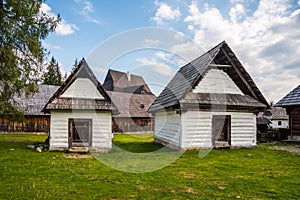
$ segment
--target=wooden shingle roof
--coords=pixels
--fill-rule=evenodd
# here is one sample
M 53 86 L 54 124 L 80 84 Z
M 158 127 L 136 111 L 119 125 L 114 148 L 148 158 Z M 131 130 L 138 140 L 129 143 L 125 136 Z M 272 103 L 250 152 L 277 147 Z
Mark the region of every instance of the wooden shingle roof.
M 71 109 L 86 110 L 111 110 L 117 112 L 116 108 L 111 101 L 111 99 L 97 79 L 85 60 L 86 59 L 82 59 L 59 89 L 57 90 L 48 102 L 43 109 L 43 112 L 47 113 L 51 110 L 67 110 Z M 60 97 L 72 84 L 75 80 L 80 78 L 86 78 L 90 80 L 95 86 L 99 92 L 105 99 L 88 99 L 72 98 Z
M 117 92 L 107 91 L 112 101 L 117 108 L 120 114 L 116 114 L 112 116 L 115 117 L 125 117 L 136 118 L 134 117 L 144 118 L 151 117 L 151 114 L 147 112 L 150 106 L 153 102 L 155 100 L 156 96 L 152 94 L 138 94 L 121 92 Z
M 34 116 L 45 115 L 42 111 L 43 108 L 59 87 L 60 86 L 46 85 L 39 85 L 38 88 L 38 92 L 32 95 L 26 97 L 24 93 L 19 97 L 14 97 L 14 102 L 15 106 L 19 107 L 23 112 L 24 110 L 24 115 L 30 116 Z
M 123 92 L 140 94 L 144 93 L 148 94 L 152 94 L 151 90 L 150 89 L 142 77 L 134 74 L 129 73 L 131 72 L 126 73 L 119 71 L 109 69 L 107 75 L 103 84 L 103 86 L 106 91 L 110 91 Z
M 277 107 L 282 107 L 299 106 L 300 104 L 300 85 L 298 86 L 289 93 L 273 106 Z
M 199 83 L 205 74 L 211 67 L 212 64 L 227 65 L 231 65 L 232 67 L 226 71 L 231 78 L 244 94 L 247 95 L 259 103 L 263 104 L 266 108 L 268 104 L 266 100 L 250 76 L 240 62 L 231 49 L 225 41 L 222 42 L 193 61 L 182 67 L 179 70 L 160 94 L 151 106 L 148 112 L 152 112 L 160 109 L 164 109 L 169 107 L 178 106 L 180 101 Z
M 286 110 L 285 108 L 277 107 L 272 107 L 270 111 L 272 115 L 271 116 L 271 120 L 288 120 L 289 118 L 288 114 L 287 116 Z

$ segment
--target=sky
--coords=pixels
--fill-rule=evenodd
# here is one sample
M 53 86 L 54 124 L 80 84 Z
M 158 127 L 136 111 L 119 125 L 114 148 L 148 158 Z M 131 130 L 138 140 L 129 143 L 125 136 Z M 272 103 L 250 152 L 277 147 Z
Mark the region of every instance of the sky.
M 200 0 L 196 1 L 190 0 L 129 0 L 125 1 L 113 0 L 106 1 L 92 0 L 47 0 L 42 6 L 41 10 L 51 16 L 60 15 L 62 19 L 55 32 L 50 34 L 43 44 L 50 52 L 49 61 L 51 56 L 55 57 L 63 71 L 69 73 L 75 60 L 85 58 L 101 83 L 102 83 L 108 69 L 114 69 L 126 72 L 142 75 L 154 92 L 158 95 L 179 68 L 221 42 L 225 40 L 237 56 L 267 100 L 275 103 L 294 88 L 300 84 L 300 0 Z

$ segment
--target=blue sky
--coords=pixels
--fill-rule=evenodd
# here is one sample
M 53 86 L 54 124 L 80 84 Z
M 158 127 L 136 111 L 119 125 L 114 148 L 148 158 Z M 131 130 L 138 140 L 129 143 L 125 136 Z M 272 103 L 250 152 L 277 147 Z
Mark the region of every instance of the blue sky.
M 151 1 L 147 0 L 129 0 L 125 1 L 113 0 L 106 1 L 88 0 L 47 0 L 41 9 L 50 15 L 60 14 L 62 20 L 55 33 L 51 33 L 43 44 L 58 61 L 63 71 L 69 72 L 76 58 L 80 59 L 84 56 L 101 83 L 108 68 L 135 73 L 143 75 L 152 88 L 157 93 L 161 90 L 179 68 L 185 63 L 193 59 L 224 40 L 228 43 L 263 93 L 268 101 L 277 101 L 300 83 L 300 0 L 200 0 L 196 1 L 174 0 Z M 104 59 L 111 59 L 106 66 L 100 64 Z M 161 28 L 157 35 L 155 28 Z M 111 53 L 112 57 L 107 56 Z

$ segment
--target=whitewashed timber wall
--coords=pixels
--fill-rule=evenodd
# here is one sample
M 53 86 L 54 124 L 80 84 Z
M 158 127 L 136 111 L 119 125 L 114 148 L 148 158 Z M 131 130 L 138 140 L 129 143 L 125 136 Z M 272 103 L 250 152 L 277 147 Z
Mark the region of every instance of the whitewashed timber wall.
M 51 111 L 50 134 L 50 149 L 55 149 L 68 148 L 68 118 L 92 119 L 92 147 L 99 148 L 111 148 L 112 144 L 111 116 L 111 112 L 99 112 L 95 111 L 91 112 L 84 111 L 80 112 L 70 111 Z
M 251 113 L 231 112 L 213 112 L 193 111 L 189 111 L 184 113 L 180 115 L 173 111 L 167 112 L 160 112 L 156 113 L 155 120 L 155 138 L 159 139 L 172 144 L 183 149 L 209 148 L 212 147 L 212 119 L 213 115 L 231 115 L 231 147 L 250 147 L 256 145 L 256 118 L 255 114 Z
M 282 119 L 284 120 L 271 120 L 272 124 L 271 125 L 272 128 L 289 128 L 289 121 L 287 120 Z M 278 124 L 279 121 L 281 121 L 281 125 Z
M 185 149 L 192 148 L 207 148 L 212 146 L 211 134 L 212 126 L 212 114 L 209 112 L 191 111 L 189 111 L 182 114 L 182 135 L 181 148 Z
M 231 147 L 248 147 L 256 145 L 256 118 L 255 114 L 251 113 L 231 112 L 214 112 L 192 111 L 185 112 L 180 115 L 174 111 L 172 112 L 168 112 L 160 112 L 156 114 L 155 119 L 155 138 L 159 139 L 172 144 L 183 149 L 204 148 L 208 148 L 212 147 L 212 121 L 213 115 L 231 115 Z
M 155 131 L 154 136 L 155 138 L 172 144 L 178 147 L 180 146 L 180 137 L 179 137 L 181 130 L 181 118 L 179 114 L 176 114 L 176 111 L 169 111 L 165 112 L 157 112 L 155 115 Z
M 104 99 L 104 98 L 100 93 L 95 85 L 90 79 L 86 78 L 77 78 L 70 86 L 61 96 L 61 97 L 70 98 L 75 98 L 94 99 Z
M 256 118 L 255 114 L 251 113 L 231 112 L 211 112 L 193 111 L 189 111 L 182 114 L 182 143 L 181 147 L 185 149 L 192 148 L 203 148 L 212 147 L 212 121 L 213 115 L 231 115 L 231 146 L 234 147 L 244 146 L 247 147 L 256 145 Z
M 232 114 L 231 115 L 231 146 L 243 146 L 247 147 L 256 145 L 256 135 L 257 131 L 256 124 L 256 115 L 252 113 L 234 113 Z
M 238 87 L 233 81 L 224 71 L 217 69 L 211 69 L 205 74 L 203 78 L 195 88 L 192 92 L 195 93 L 207 93 L 236 94 L 243 94 Z

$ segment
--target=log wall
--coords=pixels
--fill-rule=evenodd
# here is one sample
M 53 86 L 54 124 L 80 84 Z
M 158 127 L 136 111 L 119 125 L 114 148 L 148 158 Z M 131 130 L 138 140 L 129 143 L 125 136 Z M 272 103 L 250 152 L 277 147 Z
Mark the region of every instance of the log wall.
M 300 108 L 290 108 L 289 112 L 290 116 L 290 123 L 291 131 L 291 135 L 296 136 L 300 136 Z
M 46 115 L 44 116 L 25 116 L 25 118 L 24 122 L 15 122 L 9 121 L 5 119 L 0 119 L 0 132 L 42 132 L 49 133 L 50 127 L 50 116 Z
M 120 133 L 139 132 L 152 132 L 153 130 L 153 118 L 135 118 L 117 117 L 113 117 L 112 122 L 112 129 L 113 133 Z

